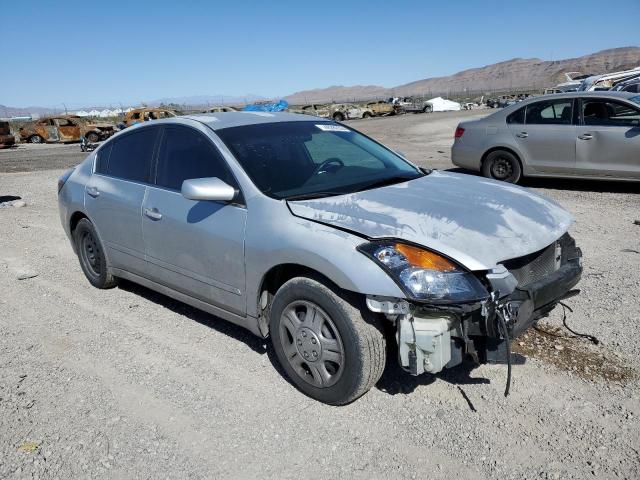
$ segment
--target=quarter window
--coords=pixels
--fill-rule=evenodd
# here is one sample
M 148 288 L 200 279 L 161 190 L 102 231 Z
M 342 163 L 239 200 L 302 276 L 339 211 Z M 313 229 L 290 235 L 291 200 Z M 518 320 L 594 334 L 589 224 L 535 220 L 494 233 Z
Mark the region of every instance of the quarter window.
M 582 111 L 583 121 L 585 125 L 600 126 L 611 126 L 634 127 L 640 125 L 640 111 L 628 105 L 614 101 L 607 101 L 600 98 L 595 100 L 582 100 Z
M 108 175 L 132 181 L 145 182 L 149 182 L 150 171 L 155 143 L 158 131 L 158 128 L 144 128 L 115 139 L 108 159 L 107 170 Z
M 526 108 L 526 124 L 571 124 L 572 116 L 572 99 L 558 99 L 539 102 L 529 104 Z
M 507 116 L 507 123 L 510 124 L 523 124 L 525 120 L 525 107 L 519 109 Z
M 221 154 L 205 136 L 189 128 L 181 127 L 167 127 L 162 140 L 157 173 L 156 184 L 159 186 L 180 191 L 184 180 L 190 179 L 216 177 L 235 187 L 235 182 L 232 177 Z

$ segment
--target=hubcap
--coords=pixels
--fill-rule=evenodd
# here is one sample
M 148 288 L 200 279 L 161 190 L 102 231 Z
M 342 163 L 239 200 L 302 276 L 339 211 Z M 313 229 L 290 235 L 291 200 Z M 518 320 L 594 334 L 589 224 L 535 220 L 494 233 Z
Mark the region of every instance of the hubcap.
M 491 167 L 491 172 L 494 178 L 503 180 L 510 177 L 513 173 L 513 167 L 511 163 L 507 158 L 500 157 L 495 159 Z
M 341 338 L 335 325 L 328 315 L 317 305 L 312 302 L 304 301 L 294 301 L 284 309 L 280 322 L 280 340 L 288 362 L 297 374 L 305 381 L 318 388 L 325 388 L 334 385 L 339 379 L 342 374 L 344 365 L 344 348 Z

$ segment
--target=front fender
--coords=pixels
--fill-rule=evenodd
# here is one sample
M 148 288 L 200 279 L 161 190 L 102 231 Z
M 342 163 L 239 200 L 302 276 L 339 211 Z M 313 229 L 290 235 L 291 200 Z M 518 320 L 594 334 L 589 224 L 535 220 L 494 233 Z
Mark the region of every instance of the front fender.
M 245 251 L 247 282 L 246 288 L 247 298 L 247 313 L 252 316 L 258 316 L 258 300 L 262 283 L 267 273 L 276 266 L 286 264 L 297 264 L 316 271 L 328 278 L 342 289 L 364 294 L 401 298 L 405 296 L 396 283 L 376 264 L 363 254 L 355 250 L 357 246 L 366 242 L 365 238 L 322 224 L 293 216 L 284 202 L 268 201 L 264 212 L 254 205 L 248 208 Z

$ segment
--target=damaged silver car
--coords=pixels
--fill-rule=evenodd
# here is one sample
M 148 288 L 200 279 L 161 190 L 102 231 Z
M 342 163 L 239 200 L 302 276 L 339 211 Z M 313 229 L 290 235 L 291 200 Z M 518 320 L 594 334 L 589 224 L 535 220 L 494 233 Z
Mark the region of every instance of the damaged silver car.
M 100 289 L 114 287 L 121 278 L 131 280 L 251 330 L 257 337 L 270 337 L 277 357 L 291 381 L 304 393 L 320 401 L 337 405 L 353 402 L 376 384 L 386 365 L 388 344 L 397 343 L 399 364 L 410 376 L 437 372 L 461 364 L 466 356 L 480 363 L 508 358 L 508 342 L 548 313 L 564 298 L 572 295 L 582 273 L 581 252 L 567 231 L 573 217 L 555 202 L 517 186 L 471 176 L 420 169 L 396 153 L 355 130 L 328 120 L 290 113 L 236 112 L 172 118 L 151 122 L 116 134 L 77 167 L 59 178 L 60 219 L 89 282 Z

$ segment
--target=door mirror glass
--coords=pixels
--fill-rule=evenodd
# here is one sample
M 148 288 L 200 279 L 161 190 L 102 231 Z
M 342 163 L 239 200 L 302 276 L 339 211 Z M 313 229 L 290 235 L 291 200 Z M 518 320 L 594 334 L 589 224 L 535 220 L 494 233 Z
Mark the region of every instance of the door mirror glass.
M 186 198 L 193 200 L 205 200 L 227 202 L 231 202 L 236 196 L 236 191 L 234 188 L 218 178 L 212 177 L 208 178 L 189 179 L 182 182 L 181 194 Z

